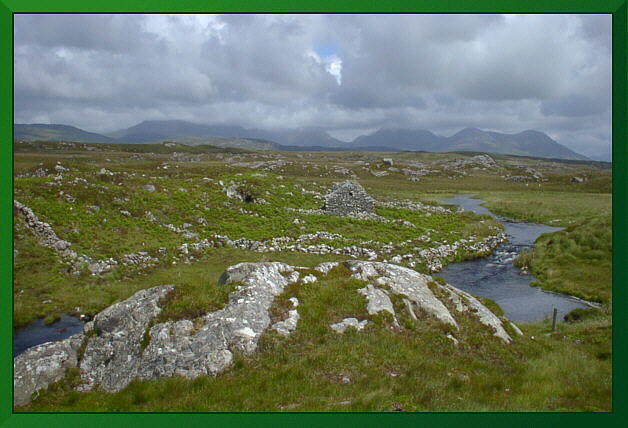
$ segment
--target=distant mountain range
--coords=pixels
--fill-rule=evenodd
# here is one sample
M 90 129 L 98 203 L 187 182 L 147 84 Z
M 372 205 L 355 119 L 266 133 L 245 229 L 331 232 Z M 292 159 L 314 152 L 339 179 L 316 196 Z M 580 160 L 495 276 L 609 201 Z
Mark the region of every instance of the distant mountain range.
M 101 142 L 114 143 L 118 141 L 100 134 L 88 132 L 72 126 L 51 124 L 14 124 L 14 141 L 66 141 L 89 142 Z
M 14 141 L 66 141 L 124 143 L 141 143 L 171 141 L 176 141 L 194 145 L 203 144 L 226 146 L 230 145 L 232 140 L 237 147 L 254 149 L 303 150 L 402 151 L 406 150 L 431 152 L 470 151 L 563 159 L 587 160 L 588 158 L 573 151 L 558 143 L 542 132 L 532 130 L 528 130 L 515 134 L 508 134 L 485 131 L 474 128 L 466 128 L 449 137 L 441 137 L 427 130 L 416 130 L 383 128 L 371 134 L 359 136 L 351 142 L 344 142 L 333 137 L 321 128 L 302 128 L 285 131 L 269 131 L 258 129 L 248 129 L 235 125 L 205 125 L 176 120 L 157 120 L 142 122 L 134 126 L 104 135 L 88 132 L 68 125 L 14 124 Z

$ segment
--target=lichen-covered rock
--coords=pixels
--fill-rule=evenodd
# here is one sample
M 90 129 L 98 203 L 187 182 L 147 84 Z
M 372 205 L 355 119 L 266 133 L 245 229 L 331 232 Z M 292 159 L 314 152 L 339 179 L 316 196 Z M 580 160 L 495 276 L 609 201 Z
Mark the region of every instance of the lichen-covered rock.
M 458 324 L 450 313 L 446 306 L 439 300 L 429 288 L 428 283 L 432 281 L 431 277 L 427 275 L 421 274 L 411 269 L 391 264 L 378 262 L 354 261 L 349 261 L 345 263 L 353 273 L 352 277 L 366 281 L 374 280 L 376 284 L 388 287 L 393 293 L 403 295 L 419 308 L 429 314 L 434 316 L 442 322 L 458 328 Z
M 417 319 L 413 306 L 433 316 L 442 322 L 458 328 L 457 322 L 447 307 L 429 286 L 436 287 L 448 296 L 449 300 L 454 304 L 457 311 L 469 311 L 478 316 L 480 323 L 489 327 L 494 335 L 506 343 L 510 343 L 512 339 L 505 330 L 500 319 L 476 298 L 471 295 L 448 284 L 438 284 L 429 276 L 404 267 L 386 263 L 362 261 L 347 261 L 346 265 L 351 271 L 354 278 L 373 282 L 378 285 L 388 287 L 392 293 L 402 295 L 409 313 L 413 319 Z M 375 296 L 377 291 L 371 283 L 359 291 L 366 295 L 369 300 L 369 314 L 379 303 Z
M 313 283 L 317 281 L 317 277 L 315 275 L 309 274 L 305 276 L 304 276 L 301 281 L 305 284 Z
M 94 335 L 88 338 L 84 353 L 80 363 L 82 383 L 79 390 L 88 390 L 98 385 L 106 391 L 116 391 L 125 387 L 137 372 L 141 363 L 140 356 L 142 352 L 141 343 L 145 333 L 151 322 L 161 311 L 158 305 L 159 301 L 174 289 L 174 285 L 163 285 L 144 290 L 140 290 L 127 300 L 120 302 L 109 307 L 95 316 L 93 322 Z
M 344 333 L 346 329 L 350 327 L 354 328 L 359 331 L 363 329 L 369 322 L 366 320 L 359 321 L 355 318 L 344 318 L 341 322 L 329 325 L 333 330 L 340 334 Z
M 15 405 L 24 405 L 30 402 L 32 394 L 40 390 L 61 379 L 65 375 L 67 368 L 77 367 L 77 352 L 83 340 L 84 335 L 80 333 L 61 341 L 45 343 L 26 350 L 14 358 L 14 399 Z
M 227 269 L 220 279 L 220 284 L 237 284 L 224 308 L 192 320 L 186 319 L 153 324 L 160 311 L 159 302 L 173 289 L 174 285 L 163 285 L 140 291 L 128 299 L 113 305 L 96 315 L 93 320 L 85 325 L 85 332 L 60 342 L 47 343 L 28 350 L 14 359 L 15 376 L 14 380 L 15 402 L 19 405 L 28 404 L 33 393 L 62 378 L 69 367 L 79 367 L 82 383 L 77 390 L 88 390 L 98 387 L 105 391 L 114 392 L 126 387 L 133 379 L 149 379 L 177 375 L 192 378 L 202 375 L 216 375 L 232 363 L 234 351 L 250 354 L 256 350 L 259 337 L 272 325 L 269 312 L 275 298 L 284 292 L 286 285 L 299 281 L 299 274 L 293 266 L 277 262 L 263 263 L 240 263 Z M 459 325 L 444 303 L 453 308 L 453 312 L 468 312 L 476 315 L 481 323 L 489 327 L 494 335 L 506 343 L 513 341 L 503 328 L 501 320 L 473 296 L 447 284 L 434 283 L 431 277 L 401 266 L 385 263 L 362 261 L 348 261 L 343 264 L 349 269 L 353 277 L 370 282 L 358 291 L 366 297 L 369 315 L 384 311 L 396 315 L 389 295 L 393 293 L 401 296 L 410 314 L 417 320 L 414 310 L 420 310 L 455 328 Z M 292 297 L 292 307 L 287 318 L 274 324 L 272 328 L 284 335 L 289 335 L 296 327 L 300 317 L 296 309 L 300 301 Z M 329 326 L 336 332 L 344 333 L 349 326 L 361 331 L 369 322 L 349 317 Z M 314 269 L 324 274 L 339 263 L 322 263 Z M 450 329 L 444 334 L 455 344 L 459 342 Z M 78 348 L 83 349 L 79 362 Z
M 288 277 L 294 271 L 292 267 L 282 263 L 272 262 L 268 263 L 242 263 L 228 268 L 221 278 L 222 284 L 237 283 L 243 284 L 229 295 L 229 303 L 222 309 L 208 314 L 197 321 L 201 326 L 194 329 L 191 320 L 161 323 L 153 326 L 150 331 L 151 339 L 142 356 L 138 376 L 143 379 L 147 379 L 178 374 L 190 378 L 206 374 L 214 375 L 228 366 L 232 360 L 232 348 L 247 354 L 254 352 L 261 334 L 271 325 L 269 311 L 273 301 L 289 283 Z
M 494 336 L 498 337 L 506 343 L 510 343 L 512 339 L 505 330 L 502 325 L 502 321 L 491 311 L 477 299 L 468 293 L 452 286 L 448 284 L 442 285 L 438 287 L 446 289 L 457 295 L 458 299 L 451 297 L 453 295 L 449 294 L 453 301 L 465 302 L 461 305 L 470 307 L 472 312 L 474 312 L 478 316 L 481 323 L 492 329 Z
M 323 262 L 316 266 L 314 269 L 315 270 L 326 275 L 329 271 L 340 264 L 339 262 Z
M 292 304 L 293 309 L 288 312 L 288 316 L 285 320 L 277 322 L 273 324 L 272 328 L 282 335 L 287 336 L 294 330 L 296 329 L 298 321 L 300 317 L 296 308 L 299 303 L 298 299 L 294 297 L 289 299 Z
M 367 284 L 364 288 L 359 289 L 358 292 L 366 297 L 368 302 L 367 306 L 367 310 L 369 314 L 373 315 L 381 311 L 386 311 L 394 316 L 395 312 L 391 301 L 387 294 L 383 290 L 376 288 L 371 284 Z

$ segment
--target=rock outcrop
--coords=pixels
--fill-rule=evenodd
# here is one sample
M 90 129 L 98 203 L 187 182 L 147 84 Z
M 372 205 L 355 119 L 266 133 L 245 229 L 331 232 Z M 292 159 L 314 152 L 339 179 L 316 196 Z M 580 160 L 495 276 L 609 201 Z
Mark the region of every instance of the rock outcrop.
M 24 405 L 29 403 L 33 394 L 64 377 L 67 368 L 77 367 L 77 352 L 83 340 L 83 334 L 80 333 L 62 341 L 45 343 L 34 347 L 27 350 L 14 359 L 14 405 Z
M 352 276 L 357 279 L 368 281 L 373 281 L 378 285 L 387 287 L 395 294 L 402 295 L 409 300 L 420 309 L 435 317 L 442 322 L 458 328 L 457 323 L 447 308 L 429 288 L 428 283 L 433 281 L 430 276 L 421 274 L 413 270 L 399 266 L 385 263 L 375 262 L 350 261 L 346 263 L 352 272 Z
M 61 341 L 43 344 L 28 350 L 14 358 L 14 392 L 16 405 L 28 404 L 33 393 L 64 377 L 67 368 L 78 368 L 82 382 L 76 390 L 86 391 L 97 387 L 109 393 L 123 389 L 134 379 L 146 380 L 177 375 L 192 378 L 202 375 L 216 375 L 230 365 L 237 351 L 245 355 L 253 353 L 262 334 L 270 327 L 283 335 L 290 335 L 299 325 L 298 298 L 291 297 L 292 308 L 285 319 L 271 325 L 270 310 L 276 297 L 282 294 L 286 286 L 293 283 L 306 287 L 316 287 L 319 281 L 311 281 L 311 273 L 300 280 L 299 268 L 276 262 L 262 263 L 242 263 L 229 267 L 220 278 L 219 285 L 238 284 L 223 308 L 192 320 L 155 322 L 161 310 L 160 302 L 174 289 L 174 285 L 163 285 L 140 291 L 124 301 L 114 304 L 96 315 L 92 321 L 86 324 L 84 332 Z M 397 315 L 390 297 L 397 295 L 401 296 L 410 315 L 418 320 L 416 313 L 425 314 L 449 326 L 443 333 L 457 345 L 459 324 L 452 312 L 468 312 L 477 316 L 479 322 L 505 343 L 513 341 L 504 329 L 501 320 L 476 298 L 452 286 L 435 282 L 432 277 L 401 266 L 386 263 L 352 260 L 343 263 L 353 278 L 367 281 L 367 285 L 357 291 L 366 298 L 368 314 L 374 315 L 382 311 L 391 313 L 397 326 Z M 348 313 L 345 319 L 329 327 L 342 334 L 350 327 L 360 331 L 370 322 L 366 319 L 360 320 Z M 318 265 L 315 270 L 324 276 L 340 263 L 331 262 Z
M 159 301 L 175 288 L 171 285 L 163 285 L 140 291 L 127 300 L 113 305 L 96 315 L 93 321 L 86 325 L 86 332 L 94 332 L 87 340 L 83 356 L 80 363 L 82 383 L 80 390 L 90 390 L 96 385 L 107 391 L 115 391 L 125 387 L 141 368 L 142 362 L 142 339 L 151 322 L 160 312 Z
M 495 336 L 499 338 L 505 343 L 510 343 L 512 339 L 505 330 L 500 319 L 476 298 L 469 294 L 448 284 L 441 284 L 437 282 L 430 276 L 419 273 L 411 269 L 386 263 L 363 261 L 347 261 L 346 265 L 351 271 L 354 278 L 372 282 L 377 285 L 387 288 L 393 293 L 404 297 L 409 314 L 416 319 L 415 308 L 432 316 L 455 329 L 459 327 L 454 317 L 442 300 L 441 293 L 446 295 L 455 306 L 456 313 L 469 311 L 477 316 L 480 322 L 489 328 Z M 375 309 L 376 303 L 379 299 L 375 297 L 377 292 L 380 299 L 386 295 L 383 290 L 379 290 L 371 284 L 358 292 L 366 294 L 369 302 L 369 313 Z

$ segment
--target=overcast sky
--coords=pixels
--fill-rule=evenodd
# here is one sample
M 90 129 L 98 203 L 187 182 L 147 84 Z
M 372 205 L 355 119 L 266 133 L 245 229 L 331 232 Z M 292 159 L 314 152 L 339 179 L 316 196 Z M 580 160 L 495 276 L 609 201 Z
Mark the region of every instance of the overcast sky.
M 427 129 L 446 137 L 467 126 L 513 134 L 530 128 L 545 132 L 560 143 L 589 157 L 611 159 L 611 15 L 94 15 L 15 15 L 15 123 L 65 123 L 93 132 L 108 132 L 151 119 L 179 119 L 208 124 L 238 124 L 250 128 L 321 127 L 344 140 L 384 127 Z

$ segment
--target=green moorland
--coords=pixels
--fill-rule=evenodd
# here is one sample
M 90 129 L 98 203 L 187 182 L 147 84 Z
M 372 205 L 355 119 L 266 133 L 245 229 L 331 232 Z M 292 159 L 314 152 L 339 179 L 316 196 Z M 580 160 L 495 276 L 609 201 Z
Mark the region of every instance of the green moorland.
M 240 261 L 281 261 L 310 268 L 321 262 L 347 259 L 342 255 L 321 255 L 287 251 L 257 252 L 228 247 L 208 248 L 184 258 L 176 248 L 216 234 L 262 241 L 281 236 L 292 238 L 321 231 L 337 234 L 342 237 L 305 243 L 325 243 L 334 248 L 356 245 L 379 251 L 385 244 L 394 247 L 393 254 L 403 254 L 463 239 L 477 241 L 493 233 L 499 225 L 488 217 L 465 213 L 442 214 L 387 207 L 376 210 L 387 222 L 341 218 L 305 211 L 318 209 L 330 184 L 354 177 L 379 201 L 412 200 L 437 206 L 443 197 L 460 192 L 477 194 L 497 214 L 566 227 L 563 231 L 540 237 L 534 251 L 518 261 L 531 267 L 539 286 L 603 303 L 601 309 L 575 311 L 552 333 L 547 322 L 519 324 L 524 334 L 505 346 L 470 318 L 461 317 L 460 345 L 455 347 L 443 334 L 442 326 L 424 315 L 417 322 L 406 316 L 401 301 L 394 301 L 401 325 L 366 312 L 366 299 L 355 291 L 365 283 L 347 278 L 339 267 L 313 284 L 291 286 L 274 302 L 274 317 L 285 311 L 287 297 L 296 296 L 300 300 L 298 329 L 287 338 L 270 331 L 262 336 L 258 350 L 252 356 L 239 356 L 230 368 L 218 376 L 187 380 L 179 377 L 133 382 L 119 393 L 76 392 L 77 374 L 73 371 L 18 411 L 607 411 L 611 410 L 611 269 L 610 168 L 601 163 L 565 162 L 495 155 L 496 169 L 469 164 L 450 168 L 451 161 L 469 159 L 473 153 L 283 153 L 220 149 L 207 146 L 15 143 L 15 199 L 29 207 L 77 252 L 99 259 L 142 251 L 159 258 L 153 266 L 119 266 L 101 275 L 92 275 L 85 269 L 74 275 L 55 251 L 41 245 L 18 214 L 14 218 L 14 329 L 40 316 L 52 321 L 65 312 L 95 313 L 141 289 L 167 283 L 176 284 L 176 292 L 164 303 L 160 319 L 193 318 L 223 306 L 232 287 L 217 285 L 223 269 Z M 365 330 L 338 335 L 327 327 L 348 315 L 373 321 Z M 543 173 L 543 181 L 509 182 L 504 177 L 525 175 L 526 166 Z M 233 183 L 248 196 L 249 203 L 228 197 L 223 189 Z M 442 262 L 445 263 L 482 255 L 460 251 Z M 424 172 L 413 181 L 403 168 Z M 382 164 L 382 157 L 393 158 L 394 168 Z M 427 266 L 417 262 L 414 268 L 427 274 Z M 70 170 L 57 175 L 57 163 Z M 573 176 L 584 177 L 583 183 L 570 181 Z M 155 191 L 144 190 L 146 183 L 155 186 Z M 181 231 L 198 234 L 188 239 Z M 268 204 L 252 202 L 262 197 Z

